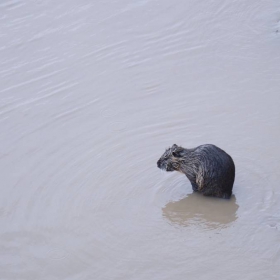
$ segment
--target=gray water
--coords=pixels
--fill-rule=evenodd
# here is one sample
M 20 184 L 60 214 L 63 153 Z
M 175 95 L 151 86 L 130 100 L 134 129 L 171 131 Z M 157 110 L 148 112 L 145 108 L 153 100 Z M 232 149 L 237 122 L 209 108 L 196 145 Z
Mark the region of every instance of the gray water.
M 0 218 L 0 279 L 44 279 L 48 280 L 65 279 L 131 279 L 136 280 L 157 279 L 236 280 L 280 279 L 280 147 L 280 3 L 276 0 L 158 1 L 125 0 L 89 1 L 20 1 L 2 0 L 0 6 L 0 129 L 0 171 L 1 175 Z M 165 149 L 175 143 L 189 149 L 207 143 L 215 144 L 230 154 L 235 162 L 237 173 L 231 200 L 208 198 L 192 192 L 191 186 L 186 177 L 178 173 L 161 173 L 155 164 Z

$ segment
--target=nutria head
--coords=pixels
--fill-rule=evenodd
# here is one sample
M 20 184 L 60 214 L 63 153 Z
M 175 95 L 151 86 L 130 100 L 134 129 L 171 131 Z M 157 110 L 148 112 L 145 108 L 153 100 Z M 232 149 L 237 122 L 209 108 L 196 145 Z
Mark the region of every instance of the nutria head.
M 167 149 L 158 161 L 157 164 L 158 168 L 159 168 L 166 171 L 177 171 L 182 172 L 181 169 L 182 159 L 184 148 L 180 147 L 175 144 L 172 147 Z

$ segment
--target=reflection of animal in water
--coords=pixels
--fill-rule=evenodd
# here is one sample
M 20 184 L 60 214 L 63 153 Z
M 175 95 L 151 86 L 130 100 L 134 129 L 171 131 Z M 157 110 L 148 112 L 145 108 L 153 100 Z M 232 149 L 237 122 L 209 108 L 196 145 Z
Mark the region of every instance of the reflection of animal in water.
M 234 195 L 233 195 L 231 200 L 220 200 L 216 198 L 210 198 L 208 199 L 195 193 L 192 193 L 187 196 L 179 201 L 169 202 L 162 210 L 162 214 L 173 223 L 178 224 L 184 226 L 189 226 L 195 224 L 203 225 L 209 228 L 216 228 L 225 227 L 233 222 L 237 219 L 236 213 L 239 207 L 236 203 L 236 199 Z
M 231 157 L 223 150 L 211 144 L 202 145 L 192 149 L 185 149 L 174 144 L 171 148 L 167 149 L 158 161 L 157 166 L 162 169 L 168 171 L 178 171 L 186 175 L 192 185 L 193 190 L 200 192 L 205 196 L 211 196 L 223 198 L 229 198 L 231 197 L 235 174 L 235 166 Z

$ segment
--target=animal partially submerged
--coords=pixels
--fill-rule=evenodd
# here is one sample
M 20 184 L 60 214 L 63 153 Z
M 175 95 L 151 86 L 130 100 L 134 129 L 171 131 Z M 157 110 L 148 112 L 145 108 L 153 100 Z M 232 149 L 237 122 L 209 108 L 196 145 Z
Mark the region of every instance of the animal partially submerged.
M 178 171 L 186 175 L 189 180 L 190 180 L 193 190 L 201 193 L 206 196 L 211 196 L 223 198 L 229 198 L 231 197 L 235 174 L 235 166 L 231 157 L 223 150 L 211 144 L 202 145 L 192 149 L 186 149 L 175 144 L 171 148 L 167 149 L 158 161 L 156 166 L 166 171 Z

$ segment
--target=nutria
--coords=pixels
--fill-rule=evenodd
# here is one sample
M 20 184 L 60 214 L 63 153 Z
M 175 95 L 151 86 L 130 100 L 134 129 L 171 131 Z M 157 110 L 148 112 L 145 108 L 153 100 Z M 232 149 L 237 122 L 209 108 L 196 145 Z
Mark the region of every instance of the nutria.
M 235 174 L 235 166 L 231 157 L 223 150 L 211 144 L 202 145 L 192 149 L 186 149 L 175 144 L 171 148 L 167 149 L 158 161 L 157 166 L 161 169 L 168 171 L 178 171 L 186 175 L 191 183 L 193 191 L 201 192 L 204 196 L 211 196 L 223 198 L 229 198 L 231 197 Z

